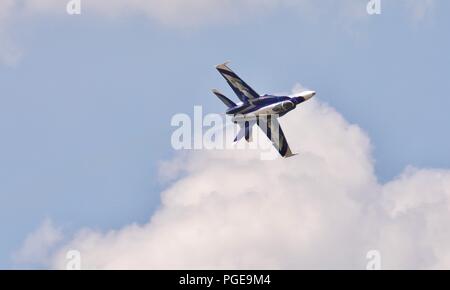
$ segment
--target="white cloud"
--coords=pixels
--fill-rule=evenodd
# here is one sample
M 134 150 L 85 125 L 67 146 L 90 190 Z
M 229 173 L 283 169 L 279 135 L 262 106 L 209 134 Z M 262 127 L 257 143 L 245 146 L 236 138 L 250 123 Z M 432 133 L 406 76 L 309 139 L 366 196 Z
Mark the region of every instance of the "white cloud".
M 18 252 L 14 254 L 13 258 L 16 263 L 21 264 L 44 264 L 48 261 L 51 249 L 59 243 L 62 239 L 63 235 L 60 229 L 55 227 L 50 219 L 45 219 L 39 227 L 33 232 L 28 235 L 24 242 L 22 248 Z
M 397 179 L 385 185 L 382 191 L 382 201 L 388 217 L 380 232 L 380 246 L 384 249 L 386 262 L 396 268 L 437 268 L 446 269 L 450 268 L 450 226 L 448 222 L 450 218 L 450 170 L 422 170 L 410 168 Z
M 365 268 L 367 251 L 373 249 L 381 251 L 383 268 L 450 268 L 450 171 L 408 168 L 401 176 L 386 184 L 379 184 L 374 173 L 370 142 L 367 136 L 358 126 L 350 124 L 334 109 L 316 100 L 311 100 L 281 119 L 282 125 L 293 150 L 300 153 L 297 157 L 261 162 L 259 151 L 199 151 L 180 155 L 163 167 L 163 176 L 171 176 L 174 180 L 161 195 L 162 205 L 145 225 L 132 224 L 116 231 L 101 232 L 88 229 L 82 230 L 63 246 L 55 248 L 51 259 L 47 259 L 47 267 L 65 268 L 65 252 L 74 249 L 81 251 L 83 268 L 197 268 L 277 268 L 281 269 L 318 268 Z

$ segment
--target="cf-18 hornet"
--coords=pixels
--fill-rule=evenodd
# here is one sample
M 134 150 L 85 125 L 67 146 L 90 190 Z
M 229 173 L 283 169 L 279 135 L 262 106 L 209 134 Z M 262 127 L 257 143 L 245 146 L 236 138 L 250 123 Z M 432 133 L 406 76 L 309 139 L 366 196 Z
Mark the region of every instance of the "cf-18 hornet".
M 259 126 L 282 157 L 290 157 L 294 155 L 291 151 L 277 119 L 295 108 L 303 102 L 313 97 L 317 93 L 314 91 L 305 91 L 297 94 L 285 96 L 269 95 L 270 94 L 260 95 L 247 84 L 224 63 L 216 66 L 216 68 L 225 79 L 241 102 L 238 105 L 214 88 L 213 92 L 227 107 L 226 114 L 232 116 L 232 121 L 240 126 L 240 130 L 234 141 L 236 142 L 244 137 L 249 142 L 251 141 L 252 129 L 255 124 Z

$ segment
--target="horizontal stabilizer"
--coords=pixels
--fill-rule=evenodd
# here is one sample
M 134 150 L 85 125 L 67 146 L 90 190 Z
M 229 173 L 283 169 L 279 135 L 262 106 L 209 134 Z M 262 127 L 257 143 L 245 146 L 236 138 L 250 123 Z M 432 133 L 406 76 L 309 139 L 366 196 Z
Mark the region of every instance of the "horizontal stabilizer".
M 237 105 L 234 102 L 229 99 L 224 95 L 217 90 L 215 89 L 212 90 L 212 91 L 225 105 L 229 108 L 235 107 Z

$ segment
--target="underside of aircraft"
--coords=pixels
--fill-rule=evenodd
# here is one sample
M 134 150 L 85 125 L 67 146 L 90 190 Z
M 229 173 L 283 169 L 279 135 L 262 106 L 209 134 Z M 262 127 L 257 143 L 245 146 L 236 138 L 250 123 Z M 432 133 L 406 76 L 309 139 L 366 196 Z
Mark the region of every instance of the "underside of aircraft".
M 282 157 L 290 157 L 294 155 L 290 148 L 278 121 L 278 118 L 295 109 L 297 105 L 313 97 L 317 93 L 314 91 L 305 91 L 298 94 L 286 96 L 267 95 L 260 95 L 246 83 L 228 67 L 227 63 L 216 65 L 216 68 L 225 79 L 241 102 L 237 104 L 215 89 L 212 91 L 227 107 L 226 114 L 232 116 L 232 120 L 240 126 L 240 130 L 234 141 L 236 142 L 245 137 L 246 141 L 251 142 L 252 129 L 255 125 L 259 126 Z

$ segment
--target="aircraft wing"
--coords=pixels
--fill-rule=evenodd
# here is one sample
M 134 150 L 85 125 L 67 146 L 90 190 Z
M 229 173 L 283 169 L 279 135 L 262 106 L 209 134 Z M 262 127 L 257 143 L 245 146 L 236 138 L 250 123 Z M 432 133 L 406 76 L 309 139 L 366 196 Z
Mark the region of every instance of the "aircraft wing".
M 296 155 L 292 153 L 284 134 L 278 121 L 275 117 L 268 116 L 267 118 L 258 118 L 258 125 L 271 141 L 273 146 L 275 147 L 282 157 L 290 157 Z
M 226 80 L 235 93 L 242 102 L 247 102 L 253 99 L 259 98 L 259 95 L 236 74 L 227 66 L 227 62 L 216 66 L 216 68 L 219 72 Z

